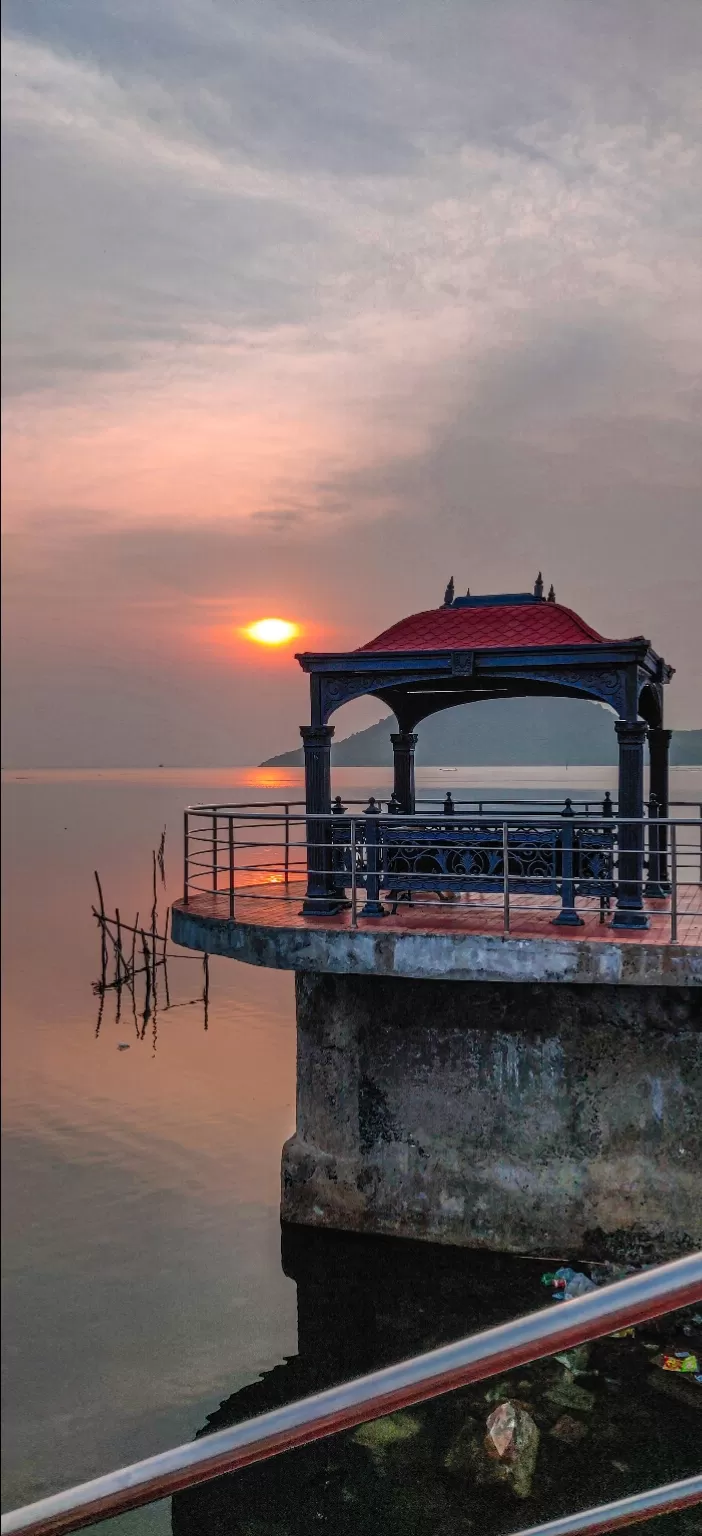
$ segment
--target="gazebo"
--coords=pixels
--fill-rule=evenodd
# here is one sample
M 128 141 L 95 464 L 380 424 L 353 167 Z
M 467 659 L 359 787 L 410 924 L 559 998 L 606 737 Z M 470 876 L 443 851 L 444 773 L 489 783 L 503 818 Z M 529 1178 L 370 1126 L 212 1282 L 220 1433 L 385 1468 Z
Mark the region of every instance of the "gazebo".
M 330 758 L 334 727 L 328 723 L 335 710 L 354 698 L 369 694 L 381 700 L 395 714 L 399 729 L 391 737 L 394 761 L 394 803 L 405 818 L 415 815 L 414 757 L 419 723 L 435 712 L 461 704 L 510 697 L 565 696 L 597 701 L 613 708 L 619 756 L 617 813 L 620 818 L 644 818 L 644 744 L 648 738 L 650 766 L 650 799 L 658 817 L 668 816 L 668 757 L 671 732 L 663 726 L 663 689 L 674 673 L 642 635 L 626 639 L 606 639 L 569 608 L 556 602 L 553 586 L 546 597 L 540 572 L 531 592 L 456 596 L 451 578 L 441 607 L 420 612 L 397 622 L 364 645 L 348 653 L 299 653 L 296 658 L 310 678 L 311 724 L 301 727 L 304 751 L 307 814 L 326 820 L 308 822 L 308 877 L 307 910 L 318 912 L 335 901 L 323 848 L 332 808 Z M 618 895 L 613 927 L 638 928 L 648 925 L 643 903 L 643 825 L 620 827 L 618 839 Z M 665 829 L 658 829 L 658 881 L 665 875 Z M 664 894 L 659 885 L 650 894 Z

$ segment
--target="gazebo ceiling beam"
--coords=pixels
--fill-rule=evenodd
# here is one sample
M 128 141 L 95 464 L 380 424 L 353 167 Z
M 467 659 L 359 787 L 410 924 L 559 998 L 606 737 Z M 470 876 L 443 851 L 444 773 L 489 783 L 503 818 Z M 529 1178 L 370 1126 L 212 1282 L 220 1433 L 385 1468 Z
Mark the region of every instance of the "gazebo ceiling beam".
M 402 721 L 419 720 L 435 709 L 495 696 L 565 696 L 585 698 L 609 705 L 620 718 L 637 719 L 640 699 L 645 699 L 643 712 L 653 724 L 662 704 L 662 687 L 673 674 L 644 637 L 629 641 L 555 646 L 496 647 L 482 650 L 330 653 L 320 654 L 303 653 L 296 658 L 310 677 L 313 725 L 325 724 L 338 708 L 355 698 L 374 695 L 398 713 L 394 703 L 402 701 Z M 420 690 L 434 701 L 430 710 L 417 711 Z
M 395 715 L 402 730 L 412 730 L 424 720 L 435 713 L 476 703 L 523 697 L 568 697 L 583 700 L 583 693 L 578 689 L 555 684 L 535 683 L 525 689 L 520 686 L 480 690 L 462 691 L 443 689 L 387 689 L 375 694 Z M 600 699 L 586 699 L 587 702 L 602 703 Z

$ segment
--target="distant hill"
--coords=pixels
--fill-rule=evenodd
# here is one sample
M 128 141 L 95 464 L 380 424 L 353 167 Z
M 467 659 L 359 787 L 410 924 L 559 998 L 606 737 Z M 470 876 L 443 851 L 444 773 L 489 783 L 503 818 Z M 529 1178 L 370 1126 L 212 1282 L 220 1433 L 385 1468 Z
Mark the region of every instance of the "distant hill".
M 617 749 L 613 714 L 598 704 L 571 698 L 547 698 L 496 700 L 449 709 L 424 721 L 418 728 L 417 763 L 429 766 L 478 766 L 609 765 L 617 762 Z M 393 715 L 368 728 L 332 744 L 332 763 L 340 767 L 378 767 L 392 764 L 391 731 L 398 729 Z M 671 744 L 672 765 L 702 765 L 702 730 L 675 731 Z M 303 754 L 301 747 L 268 759 L 262 766 L 302 766 Z

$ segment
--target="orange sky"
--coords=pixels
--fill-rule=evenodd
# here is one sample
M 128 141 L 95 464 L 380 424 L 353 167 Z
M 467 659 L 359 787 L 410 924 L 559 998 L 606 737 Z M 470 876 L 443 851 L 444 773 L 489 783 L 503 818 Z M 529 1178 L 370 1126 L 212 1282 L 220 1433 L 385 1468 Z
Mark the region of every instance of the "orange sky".
M 5 54 L 6 339 L 5 492 L 6 761 L 17 763 L 253 762 L 295 743 L 307 692 L 287 646 L 269 655 L 242 638 L 241 628 L 271 613 L 299 623 L 305 646 L 350 649 L 407 613 L 440 603 L 448 576 L 475 592 L 530 589 L 539 566 L 561 599 L 606 635 L 645 633 L 678 670 L 667 700 L 672 725 L 700 725 L 702 518 L 698 401 L 702 282 L 688 208 L 699 157 L 693 75 L 696 7 L 674 0 L 664 12 L 626 0 L 606 16 L 558 0 L 505 0 L 478 19 L 456 0 L 435 17 L 380 4 L 369 32 L 343 3 L 311 19 L 301 1 L 282 17 L 264 2 L 248 18 L 204 8 L 197 21 L 197 70 L 185 11 L 125 20 L 98 6 L 49 14 L 10 8 Z M 340 735 L 383 711 L 371 702 L 337 719 Z

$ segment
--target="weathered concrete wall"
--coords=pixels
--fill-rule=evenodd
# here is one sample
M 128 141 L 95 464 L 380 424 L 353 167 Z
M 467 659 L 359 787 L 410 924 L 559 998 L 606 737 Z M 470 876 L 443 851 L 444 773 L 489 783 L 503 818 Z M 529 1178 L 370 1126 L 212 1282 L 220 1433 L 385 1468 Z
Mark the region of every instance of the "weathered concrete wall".
M 284 1148 L 282 1214 L 285 1221 L 552 1256 L 659 1258 L 702 1246 L 702 994 L 699 989 L 501 984 L 357 977 L 305 972 L 297 975 L 298 1059 L 297 1132 Z
M 264 967 L 341 974 L 519 983 L 524 982 L 616 986 L 702 986 L 702 946 L 648 942 L 632 942 L 607 929 L 605 937 L 591 941 L 554 934 L 544 938 L 522 938 L 460 932 L 402 931 L 383 919 L 358 929 L 324 927 L 321 920 L 307 926 L 269 926 L 264 923 L 249 923 L 199 912 L 195 905 L 174 904 L 172 911 L 172 938 L 180 945 Z

